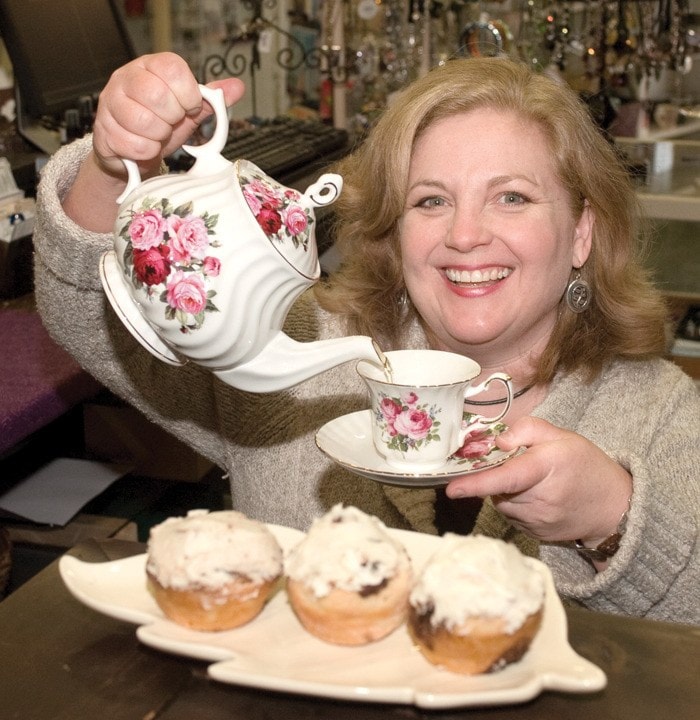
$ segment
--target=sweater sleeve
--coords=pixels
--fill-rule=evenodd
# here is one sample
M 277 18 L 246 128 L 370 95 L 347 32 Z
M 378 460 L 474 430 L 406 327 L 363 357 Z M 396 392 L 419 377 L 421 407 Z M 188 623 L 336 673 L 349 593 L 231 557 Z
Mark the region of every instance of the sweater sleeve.
M 215 393 L 212 376 L 191 364 L 178 367 L 167 365 L 150 354 L 126 330 L 107 301 L 101 286 L 98 269 L 100 256 L 113 245 L 112 235 L 89 232 L 77 225 L 63 212 L 62 201 L 92 145 L 89 137 L 64 147 L 55 154 L 43 170 L 38 190 L 37 215 L 34 236 L 35 296 L 38 310 L 47 329 L 55 341 L 66 349 L 90 373 L 106 387 L 216 464 L 222 465 L 221 444 L 216 428 Z
M 655 425 L 639 431 L 650 438 L 643 448 L 636 446 L 632 451 L 621 443 L 606 450 L 633 476 L 633 493 L 626 530 L 620 548 L 605 570 L 598 573 L 570 547 L 542 544 L 541 558 L 551 567 L 560 594 L 594 610 L 696 624 L 700 624 L 700 603 L 697 596 L 700 583 L 700 551 L 698 537 L 698 521 L 700 517 L 700 449 L 698 445 L 698 429 L 700 425 L 700 400 L 692 381 L 674 368 L 664 365 L 658 376 L 664 387 L 663 403 L 654 409 Z

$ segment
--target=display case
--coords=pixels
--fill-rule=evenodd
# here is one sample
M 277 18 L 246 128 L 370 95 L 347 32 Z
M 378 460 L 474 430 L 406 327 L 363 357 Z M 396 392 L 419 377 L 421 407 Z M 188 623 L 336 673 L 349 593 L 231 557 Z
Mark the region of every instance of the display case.
M 647 260 L 655 281 L 664 293 L 670 304 L 676 338 L 670 348 L 670 357 L 700 382 L 700 337 L 691 327 L 700 306 L 700 140 L 663 140 L 656 142 L 641 142 L 637 140 L 618 139 L 619 147 L 640 167 L 638 196 L 649 223 L 651 241 Z

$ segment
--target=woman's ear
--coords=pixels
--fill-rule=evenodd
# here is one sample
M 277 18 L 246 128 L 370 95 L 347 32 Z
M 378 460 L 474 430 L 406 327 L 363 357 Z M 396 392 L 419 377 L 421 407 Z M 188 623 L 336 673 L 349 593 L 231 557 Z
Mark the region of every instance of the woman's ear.
M 572 251 L 572 267 L 579 268 L 584 265 L 591 251 L 593 226 L 595 219 L 593 212 L 587 200 L 585 201 L 583 209 L 575 228 L 575 233 Z

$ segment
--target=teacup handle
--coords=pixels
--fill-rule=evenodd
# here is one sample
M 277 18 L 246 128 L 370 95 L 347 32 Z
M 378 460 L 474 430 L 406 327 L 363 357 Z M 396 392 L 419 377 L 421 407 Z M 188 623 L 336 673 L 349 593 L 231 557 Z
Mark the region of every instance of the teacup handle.
M 185 145 L 182 149 L 197 159 L 188 174 L 200 174 L 203 168 L 206 173 L 213 173 L 231 163 L 220 154 L 227 142 L 229 125 L 228 116 L 223 90 L 219 88 L 211 88 L 200 84 L 199 89 L 203 97 L 213 108 L 216 121 L 214 132 L 211 138 L 204 144 L 195 146 Z M 131 192 L 139 186 L 142 182 L 137 163 L 132 160 L 124 158 L 122 160 L 127 170 L 128 178 L 126 187 L 121 195 L 117 199 L 117 204 L 121 204 Z M 205 160 L 197 169 L 198 164 L 201 159 Z
M 317 181 L 307 188 L 304 195 L 315 207 L 321 207 L 332 204 L 339 196 L 343 186 L 343 180 L 340 175 L 332 173 L 327 173 L 320 176 Z
M 496 372 L 479 385 L 473 386 L 470 385 L 466 390 L 464 395 L 465 399 L 478 394 L 486 390 L 492 381 L 499 381 L 503 383 L 506 389 L 506 397 L 505 406 L 499 414 L 491 418 L 487 418 L 477 415 L 472 420 L 468 429 L 473 429 L 474 425 L 490 425 L 498 422 L 503 418 L 511 407 L 513 394 L 512 381 L 510 376 L 501 372 Z

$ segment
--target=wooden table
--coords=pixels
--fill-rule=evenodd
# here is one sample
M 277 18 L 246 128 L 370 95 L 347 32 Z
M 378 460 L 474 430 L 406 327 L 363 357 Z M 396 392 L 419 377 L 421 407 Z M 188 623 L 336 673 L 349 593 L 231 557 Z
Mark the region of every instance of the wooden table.
M 581 610 L 567 610 L 570 641 L 576 651 L 601 667 L 608 676 L 608 686 L 600 692 L 589 694 L 546 692 L 522 705 L 428 712 L 415 707 L 331 701 L 317 698 L 264 691 L 217 683 L 206 676 L 206 663 L 158 652 L 138 643 L 134 626 L 99 614 L 74 599 L 64 587 L 56 561 L 0 603 L 0 717 L 19 720 L 81 720 L 92 717 L 107 720 L 349 720 L 482 719 L 591 720 L 689 720 L 700 715 L 700 628 L 604 615 Z M 114 560 L 144 551 L 138 543 L 110 540 L 82 544 L 70 552 L 87 561 Z

